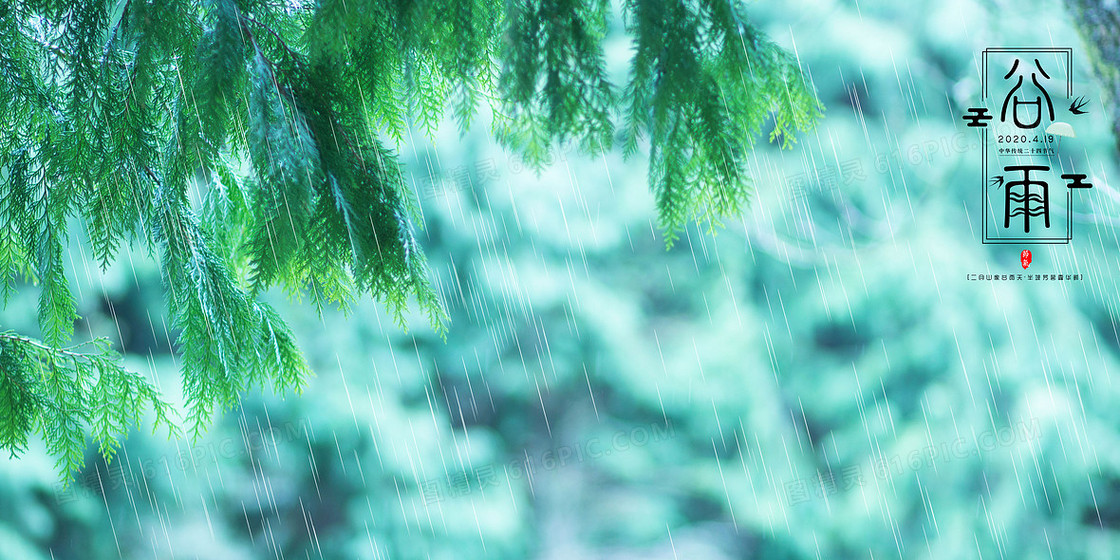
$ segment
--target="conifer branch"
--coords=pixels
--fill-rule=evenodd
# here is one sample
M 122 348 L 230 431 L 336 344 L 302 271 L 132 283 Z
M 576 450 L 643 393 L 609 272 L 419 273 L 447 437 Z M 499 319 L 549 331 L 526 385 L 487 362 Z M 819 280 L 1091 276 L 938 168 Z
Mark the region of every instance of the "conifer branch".
M 445 1 L 321 0 L 301 11 L 283 2 L 236 0 L 85 0 L 58 2 L 16 0 L 0 4 L 0 175 L 0 294 L 5 302 L 18 277 L 38 283 L 41 341 L 9 333 L 0 338 L 0 448 L 19 451 L 37 429 L 67 474 L 80 466 L 87 429 L 108 457 L 131 421 L 144 409 L 165 421 L 170 411 L 145 379 L 123 369 L 106 343 L 68 347 L 77 314 L 63 262 L 70 240 L 66 226 L 74 215 L 84 222 L 96 261 L 107 267 L 126 243 L 138 242 L 161 259 L 168 312 L 177 329 L 189 430 L 198 437 L 218 411 L 235 406 L 243 390 L 269 385 L 281 391 L 299 390 L 311 373 L 287 326 L 258 296 L 274 286 L 310 300 L 320 312 L 329 305 L 347 309 L 362 295 L 377 299 L 403 328 L 411 308 L 419 308 L 439 336 L 446 332 L 447 316 L 431 282 L 416 229 L 422 226 L 395 152 L 412 124 L 433 132 L 449 114 L 465 131 L 483 102 L 491 104 L 497 140 L 540 168 L 553 143 L 572 141 L 588 152 L 609 148 L 619 138 L 627 156 L 648 145 L 649 181 L 668 244 L 689 220 L 716 220 L 742 210 L 752 192 L 744 160 L 762 134 L 785 146 L 821 118 L 821 108 L 795 60 L 753 28 L 741 3 L 734 0 L 625 0 L 617 10 L 606 0 L 449 0 Z M 603 46 L 618 10 L 634 55 L 625 82 L 613 82 Z M 200 208 L 189 203 L 192 188 L 203 194 Z

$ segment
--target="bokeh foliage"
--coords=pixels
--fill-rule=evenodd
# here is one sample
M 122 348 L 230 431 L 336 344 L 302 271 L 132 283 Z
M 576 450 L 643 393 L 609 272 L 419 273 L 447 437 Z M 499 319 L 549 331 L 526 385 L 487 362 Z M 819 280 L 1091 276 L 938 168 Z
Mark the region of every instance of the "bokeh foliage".
M 134 432 L 111 464 L 91 450 L 73 488 L 63 490 L 40 441 L 18 460 L 0 460 L 0 550 L 14 558 L 218 557 L 227 558 L 587 558 L 630 559 L 1001 558 L 1107 558 L 1119 548 L 1120 396 L 1112 374 L 1120 367 L 1120 295 L 1115 282 L 1120 244 L 1113 216 L 1120 215 L 1108 178 L 1116 176 L 1113 140 L 1101 118 L 1063 147 L 1086 162 L 1096 187 L 1080 201 L 1073 244 L 1035 250 L 1034 273 L 1083 273 L 1084 282 L 977 282 L 966 273 L 1020 273 L 1018 248 L 984 247 L 977 238 L 979 152 L 960 116 L 980 95 L 976 53 L 989 45 L 1053 43 L 1074 46 L 1076 92 L 1097 99 L 1098 91 L 1067 15 L 1052 1 L 795 1 L 752 3 L 752 20 L 800 58 L 830 114 L 790 152 L 759 144 L 746 165 L 758 188 L 748 213 L 715 236 L 689 226 L 666 252 L 644 163 L 613 153 L 588 158 L 553 149 L 539 178 L 477 126 L 461 136 L 453 121 L 401 148 L 405 176 L 418 192 L 426 229 L 418 236 L 452 325 L 445 343 L 430 329 L 395 330 L 393 313 L 370 301 L 356 303 L 351 315 L 290 304 L 274 291 L 259 295 L 283 313 L 317 376 L 298 400 L 249 392 L 195 444 Z M 160 265 L 138 253 L 89 278 L 79 273 L 81 327 L 122 342 L 129 367 L 152 375 L 177 405 L 177 367 L 161 317 L 145 315 L 159 300 Z M 24 287 L 16 291 L 2 319 L 22 332 L 34 328 L 37 291 Z M 610 75 L 627 75 L 631 42 L 615 27 L 605 52 Z M 559 448 L 613 452 L 559 460 Z

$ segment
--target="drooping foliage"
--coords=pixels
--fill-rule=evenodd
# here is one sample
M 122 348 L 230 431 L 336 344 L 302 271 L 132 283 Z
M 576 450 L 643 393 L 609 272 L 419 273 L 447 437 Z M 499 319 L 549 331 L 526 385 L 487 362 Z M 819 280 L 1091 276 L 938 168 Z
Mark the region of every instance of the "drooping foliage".
M 125 423 L 149 405 L 163 418 L 168 409 L 148 382 L 119 368 L 106 345 L 91 353 L 64 349 L 71 339 L 77 309 L 63 268 L 68 226 L 82 223 L 98 261 L 107 266 L 126 243 L 145 247 L 161 260 L 170 319 L 176 328 L 191 432 L 203 430 L 215 411 L 236 405 L 239 392 L 256 384 L 299 390 L 310 371 L 284 323 L 258 296 L 275 285 L 318 306 L 347 304 L 369 294 L 386 305 L 402 325 L 412 297 L 440 333 L 446 322 L 415 236 L 417 202 L 393 151 L 413 123 L 432 133 L 449 111 L 464 130 L 484 104 L 492 108 L 495 137 L 540 166 L 553 142 L 576 142 L 586 150 L 608 150 L 618 136 L 629 154 L 648 142 L 650 181 L 668 240 L 690 219 L 716 219 L 739 210 L 749 197 L 744 158 L 763 127 L 784 144 L 813 125 L 821 109 L 794 60 L 750 25 L 740 3 L 728 0 L 628 0 L 618 7 L 603 0 L 286 0 L 17 0 L 0 4 L 0 275 L 5 302 L 18 277 L 39 283 L 41 342 L 13 335 L 0 339 L 1 447 L 18 453 L 35 430 L 45 435 L 66 474 L 78 466 L 87 428 L 110 454 Z M 633 58 L 624 85 L 613 84 L 604 45 L 615 22 L 632 38 Z M 117 408 L 101 413 L 98 404 L 111 401 Z
M 31 432 L 40 430 L 60 472 L 69 473 L 79 468 L 83 461 L 87 430 L 91 431 L 103 456 L 108 460 L 120 445 L 120 437 L 130 424 L 138 421 L 142 411 L 152 408 L 156 425 L 163 424 L 173 433 L 178 432 L 171 419 L 172 409 L 161 397 L 157 389 L 140 375 L 122 367 L 118 356 L 105 340 L 97 340 L 80 348 L 60 349 L 9 333 L 2 333 L 0 339 L 0 445 L 14 454 L 26 450 Z

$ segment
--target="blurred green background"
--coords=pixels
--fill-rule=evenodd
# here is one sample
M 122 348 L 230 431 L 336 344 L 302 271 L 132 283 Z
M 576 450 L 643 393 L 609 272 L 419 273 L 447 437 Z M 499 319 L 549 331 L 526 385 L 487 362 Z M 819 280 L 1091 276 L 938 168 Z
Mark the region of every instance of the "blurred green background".
M 1081 43 L 1060 3 L 1035 1 L 790 0 L 751 2 L 748 12 L 772 38 L 796 54 L 828 110 L 818 130 L 784 153 L 761 140 L 749 166 L 756 190 L 749 212 L 722 225 L 699 224 L 666 251 L 641 156 L 581 155 L 559 146 L 549 168 L 538 174 L 496 146 L 484 124 L 462 135 L 450 124 L 430 140 L 417 132 L 401 150 L 422 203 L 425 247 L 453 323 L 445 343 L 417 316 L 403 333 L 375 302 L 319 318 L 310 306 L 269 294 L 295 331 L 317 375 L 302 396 L 250 392 L 199 441 L 168 440 L 142 426 L 109 465 L 92 448 L 76 484 L 63 488 L 40 443 L 20 458 L 0 458 L 0 559 L 203 558 L 554 559 L 1111 558 L 1120 556 L 1120 394 L 1112 378 L 1120 352 L 1117 267 L 1115 151 Z M 1074 46 L 1076 89 L 1092 100 L 1093 123 L 1065 148 L 1081 154 L 1096 188 L 1080 196 L 1073 244 L 1034 247 L 1034 271 L 1082 275 L 1076 283 L 967 281 L 965 275 L 1018 272 L 1020 247 L 980 244 L 977 137 L 959 118 L 979 100 L 978 53 L 987 46 Z M 70 256 L 86 334 L 110 337 L 127 351 L 130 366 L 155 378 L 167 396 L 178 400 L 178 366 L 165 320 L 158 266 L 143 252 L 127 254 L 102 273 L 76 238 Z M 36 291 L 26 286 L 0 320 L 20 332 L 35 332 Z M 629 45 L 619 31 L 609 48 L 623 74 Z

